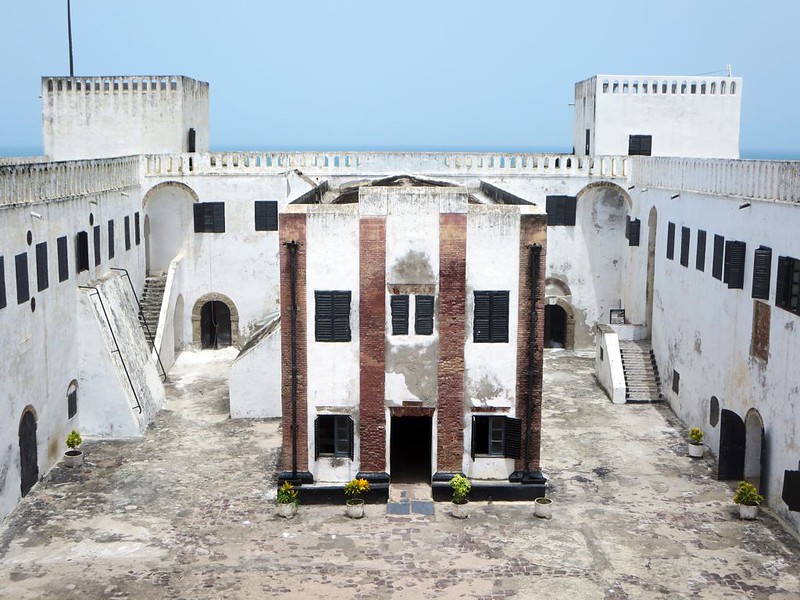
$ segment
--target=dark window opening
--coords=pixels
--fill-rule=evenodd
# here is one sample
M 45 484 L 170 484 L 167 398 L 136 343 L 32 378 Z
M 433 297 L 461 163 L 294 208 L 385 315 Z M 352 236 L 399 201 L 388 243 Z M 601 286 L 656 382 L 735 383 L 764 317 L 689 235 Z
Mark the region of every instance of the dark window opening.
M 131 249 L 130 217 L 125 215 L 124 220 L 124 232 L 125 250 L 128 251 Z
M 696 264 L 696 269 L 700 271 L 704 271 L 705 266 L 706 244 L 706 231 L 702 230 L 698 230 L 697 235 Z
M 68 244 L 66 235 L 57 239 L 58 270 L 59 283 L 69 279 L 68 260 Z
M 409 304 L 409 295 L 391 295 L 390 302 L 392 326 L 392 335 L 408 335 Z
M 68 412 L 68 419 L 72 419 L 77 413 L 77 387 L 74 383 L 69 386 L 67 394 Z
M 328 456 L 354 459 L 354 424 L 349 415 L 319 415 L 315 421 L 315 460 L 322 456 Z
M 93 227 L 94 254 L 94 265 L 99 266 L 101 262 L 101 238 L 100 225 Z
M 474 303 L 473 342 L 478 343 L 503 343 L 508 342 L 509 300 L 509 291 L 474 291 Z
M 715 234 L 714 239 L 714 243 L 712 265 L 712 276 L 720 281 L 723 276 L 724 255 L 725 247 L 725 240 L 723 236 L 717 235 Z
M 217 349 L 231 346 L 232 341 L 230 309 L 225 303 L 218 301 L 209 301 L 204 304 L 201 310 L 201 347 L 204 349 Z
M 27 253 L 22 253 L 15 256 L 16 285 L 17 289 L 17 299 L 18 305 L 28 301 L 30 298 L 28 271 Z
M 430 484 L 431 474 L 432 418 L 425 416 L 397 417 L 391 416 L 390 450 L 391 482 L 414 483 L 418 482 Z
M 546 348 L 566 348 L 566 342 L 567 314 L 563 308 L 557 305 L 546 305 L 544 313 L 544 344 Z
M 49 276 L 48 261 L 47 242 L 42 242 L 37 244 L 35 248 L 37 271 L 37 288 L 39 292 L 43 291 L 49 287 Z
M 434 296 L 430 295 L 415 295 L 415 333 L 418 335 L 432 335 L 434 326 Z
M 689 227 L 682 227 L 681 234 L 681 245 L 680 264 L 685 267 L 688 267 L 689 260 L 690 240 L 691 235 Z
M 21 496 L 26 496 L 32 487 L 37 483 L 39 475 L 38 462 L 37 435 L 37 425 L 36 420 L 32 412 L 28 410 L 24 414 L 20 422 L 19 431 L 20 464 L 21 486 Z
M 350 313 L 351 291 L 315 291 L 315 340 L 319 342 L 351 342 Z
M 255 201 L 254 209 L 255 219 L 255 231 L 278 231 L 278 220 L 277 201 Z
M 194 231 L 197 233 L 220 233 L 225 232 L 225 217 L 224 202 L 206 202 L 202 203 L 197 203 L 193 205 L 194 215 Z
M 778 262 L 778 266 L 776 286 L 776 306 L 800 315 L 800 260 L 790 257 L 780 256 Z
M 521 442 L 521 420 L 503 416 L 472 416 L 472 458 L 483 455 L 484 456 L 514 458 L 520 458 Z
M 140 245 L 141 241 L 140 213 L 136 212 L 134 215 L 134 239 L 136 246 Z
M 716 427 L 719 421 L 720 413 L 720 408 L 719 401 L 716 396 L 712 396 L 710 400 L 709 415 L 709 423 L 712 427 Z
M 678 371 L 673 370 L 672 385 L 672 391 L 677 394 L 679 393 L 680 385 L 680 375 Z
M 195 128 L 189 128 L 188 133 L 188 153 L 192 153 L 196 152 L 196 132 Z
M 590 133 L 590 129 L 586 129 L 585 132 L 585 155 L 590 155 L 590 139 L 591 135 Z M 607 87 L 607 84 L 604 85 Z
M 626 240 L 627 238 L 630 246 L 640 246 L 640 235 L 641 223 L 640 219 L 632 219 L 628 216 L 626 219 Z
M 666 257 L 667 259 L 672 260 L 674 259 L 675 231 L 675 224 L 669 221 L 668 226 L 667 240 Z
M 652 135 L 629 135 L 629 142 L 628 155 L 635 155 L 650 156 L 652 148 Z
M 725 272 L 724 280 L 727 284 L 729 289 L 743 289 L 744 285 L 744 274 L 746 254 L 746 246 L 745 242 L 737 241 L 727 241 L 725 249 L 725 258 L 724 262 Z
M 4 308 L 7 306 L 6 287 L 5 280 L 4 257 L 0 256 L 0 308 Z
M 771 267 L 772 253 L 771 248 L 761 246 L 755 250 L 752 287 L 752 298 L 768 300 L 770 293 Z
M 76 238 L 76 272 L 78 273 L 89 270 L 88 233 L 83 231 L 77 233 Z
M 574 226 L 576 223 L 576 215 L 577 197 L 560 195 L 546 196 L 547 226 Z
M 114 220 L 108 220 L 108 258 L 112 260 L 115 256 L 115 236 L 114 238 L 115 229 Z

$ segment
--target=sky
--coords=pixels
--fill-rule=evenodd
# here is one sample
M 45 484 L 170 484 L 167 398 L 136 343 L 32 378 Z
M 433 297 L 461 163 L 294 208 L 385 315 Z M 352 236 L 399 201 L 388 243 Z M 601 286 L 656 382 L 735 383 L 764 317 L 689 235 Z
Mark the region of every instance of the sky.
M 573 0 L 569 2 L 532 0 L 281 0 L 72 0 L 75 75 L 186 75 L 211 83 L 211 147 L 215 150 L 370 150 L 454 150 L 571 151 L 574 83 L 598 73 L 629 75 L 676 75 L 723 74 L 728 64 L 744 81 L 740 148 L 743 157 L 800 158 L 800 82 L 796 46 L 800 0 Z M 0 155 L 41 154 L 40 77 L 69 74 L 65 0 L 0 0 Z

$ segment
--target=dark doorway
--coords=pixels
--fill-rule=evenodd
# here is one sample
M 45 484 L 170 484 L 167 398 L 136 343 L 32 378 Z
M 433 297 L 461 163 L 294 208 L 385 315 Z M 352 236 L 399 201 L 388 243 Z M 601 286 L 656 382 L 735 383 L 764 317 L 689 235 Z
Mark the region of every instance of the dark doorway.
M 431 477 L 431 462 L 432 418 L 423 416 L 419 417 L 391 417 L 391 426 L 390 453 L 391 478 L 393 483 L 404 483 L 421 482 L 430 483 Z
M 227 347 L 231 345 L 231 325 L 230 310 L 225 303 L 218 301 L 211 301 L 204 304 L 201 310 L 201 345 L 203 349 L 215 349 Z
M 20 458 L 21 480 L 21 494 L 24 498 L 38 480 L 39 474 L 38 465 L 37 442 L 36 437 L 37 425 L 36 420 L 32 412 L 28 410 L 24 414 L 20 422 L 19 431 Z
M 718 476 L 718 480 L 742 480 L 744 473 L 746 437 L 744 422 L 735 412 L 724 409 L 721 412 Z
M 546 348 L 564 348 L 566 344 L 567 315 L 565 310 L 561 307 L 557 305 L 545 305 L 544 331 L 545 345 Z

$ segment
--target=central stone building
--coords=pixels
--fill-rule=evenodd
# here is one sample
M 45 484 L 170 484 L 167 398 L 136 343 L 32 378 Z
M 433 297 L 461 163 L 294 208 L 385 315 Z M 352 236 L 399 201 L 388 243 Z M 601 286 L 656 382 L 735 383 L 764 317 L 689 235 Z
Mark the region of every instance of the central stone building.
M 530 497 L 543 494 L 545 482 L 539 471 L 545 257 L 547 216 L 541 208 L 483 181 L 465 186 L 400 176 L 333 187 L 319 186 L 284 208 L 280 216 L 280 244 L 282 347 L 283 469 L 279 479 L 303 483 L 301 494 L 328 499 L 341 493 L 342 484 L 356 476 L 369 479 L 378 499 L 387 495 L 389 481 L 432 482 L 435 498 L 450 497 L 447 483 L 454 473 L 463 473 L 473 480 L 475 496 L 490 495 L 495 498 Z

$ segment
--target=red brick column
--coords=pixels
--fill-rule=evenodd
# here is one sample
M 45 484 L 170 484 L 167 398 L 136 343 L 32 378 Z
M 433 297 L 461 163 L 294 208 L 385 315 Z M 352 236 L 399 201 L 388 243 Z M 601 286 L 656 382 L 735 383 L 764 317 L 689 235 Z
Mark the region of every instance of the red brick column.
M 438 301 L 439 339 L 437 463 L 437 473 L 461 472 L 463 455 L 464 389 L 465 362 L 464 357 L 466 314 L 466 244 L 467 214 L 440 214 L 439 233 L 440 238 L 439 261 L 439 296 Z
M 296 263 L 295 294 L 297 306 L 296 328 L 297 408 L 297 469 L 304 480 L 308 474 L 307 382 L 307 351 L 306 334 L 307 320 L 306 293 L 306 214 L 279 214 L 280 295 L 281 325 L 281 386 L 282 408 L 282 468 L 281 478 L 292 472 L 293 448 L 292 422 L 293 418 L 292 393 L 292 328 L 290 270 L 290 253 L 285 243 L 292 241 L 297 242 L 299 246 L 296 255 Z
M 535 351 L 533 365 L 533 399 L 529 453 L 530 469 L 540 470 L 542 378 L 544 334 L 544 310 L 546 255 L 546 217 L 542 215 L 521 215 L 520 227 L 519 296 L 517 350 L 516 416 L 522 419 L 522 444 L 523 458 L 516 461 L 515 467 L 516 471 L 523 471 L 525 464 L 524 454 L 528 432 L 527 426 L 528 380 L 531 328 L 531 255 L 530 244 L 539 244 L 541 248 L 539 259 L 539 275 L 537 285 L 536 310 L 537 316 L 534 334 Z
M 360 345 L 360 399 L 359 418 L 360 448 L 360 474 L 385 473 L 386 467 L 385 368 L 385 319 L 386 269 L 385 264 L 386 224 L 384 218 L 372 217 L 360 219 L 360 247 L 359 251 L 360 267 L 359 317 Z

